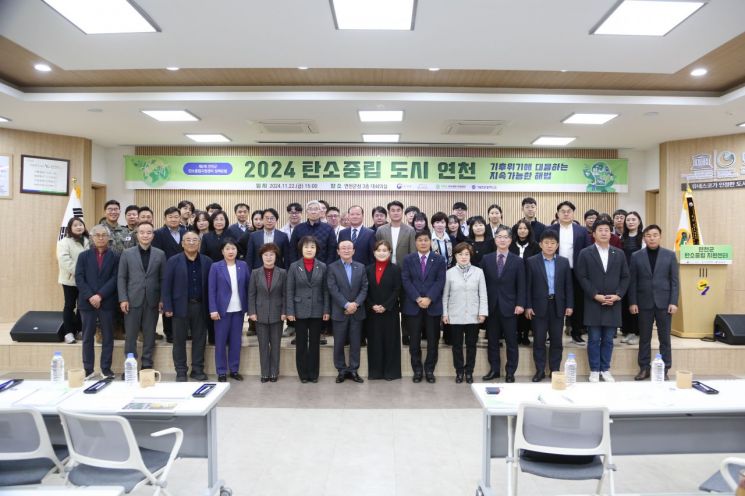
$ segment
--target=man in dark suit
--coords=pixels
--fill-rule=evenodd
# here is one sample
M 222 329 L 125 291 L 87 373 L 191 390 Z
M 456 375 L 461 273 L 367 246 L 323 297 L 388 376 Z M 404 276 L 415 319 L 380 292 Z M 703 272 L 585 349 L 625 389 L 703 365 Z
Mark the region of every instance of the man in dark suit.
M 227 228 L 228 234 L 236 240 L 240 240 L 244 233 L 250 232 L 251 221 L 249 220 L 250 208 L 246 203 L 237 203 L 234 207 L 234 214 L 235 212 L 237 222 L 231 225 Z M 245 252 L 241 253 L 241 259 L 245 258 Z
M 165 225 L 155 231 L 152 246 L 158 248 L 164 252 L 167 260 L 182 252 L 181 238 L 187 229 L 180 224 L 181 216 L 178 208 L 171 206 L 164 211 Z M 168 342 L 173 343 L 172 319 L 163 315 L 163 330 Z
M 537 220 L 536 216 L 537 210 L 537 201 L 532 197 L 524 197 L 521 204 L 523 215 L 523 219 L 530 224 L 533 238 L 537 242 L 541 240 L 541 235 L 546 228 L 546 225 Z
M 506 382 L 510 383 L 515 381 L 514 375 L 518 365 L 519 358 L 517 328 L 517 316 L 524 312 L 526 297 L 525 262 L 518 256 L 508 251 L 513 237 L 508 227 L 499 227 L 495 235 L 496 253 L 486 254 L 481 263 L 481 267 L 484 272 L 489 303 L 489 314 L 487 319 L 488 357 L 491 371 L 481 379 L 488 381 L 500 377 L 499 340 L 504 337 L 506 345 Z
M 416 252 L 407 255 L 402 266 L 403 305 L 402 312 L 405 316 L 411 340 L 409 348 L 415 383 L 421 382 L 424 372 L 427 382 L 434 383 L 436 379 L 434 373 L 438 358 L 438 349 L 440 329 L 439 325 L 443 310 L 442 299 L 446 276 L 446 262 L 444 258 L 431 252 L 431 235 L 427 230 L 416 234 L 415 244 Z M 427 339 L 427 353 L 423 368 L 421 358 L 421 330 L 424 325 Z
M 549 361 L 549 371 L 554 372 L 560 370 L 563 347 L 562 342 L 563 319 L 572 315 L 573 307 L 573 292 L 572 275 L 568 260 L 556 254 L 559 242 L 558 236 L 553 230 L 542 232 L 540 241 L 541 253 L 526 259 L 527 275 L 527 307 L 525 313 L 527 318 L 532 321 L 532 327 L 534 335 L 533 356 L 537 371 L 531 381 L 539 382 L 545 378 L 546 354 L 546 336 L 550 336 Z
M 345 240 L 349 240 L 353 242 L 354 246 L 354 254 L 353 259 L 365 266 L 369 265 L 375 261 L 373 253 L 376 240 L 374 231 L 364 226 L 363 221 L 364 211 L 362 207 L 357 205 L 348 208 L 348 218 L 351 226 L 340 231 L 338 239 L 339 243 Z
M 640 372 L 635 376 L 635 380 L 643 380 L 650 377 L 652 325 L 656 322 L 659 341 L 659 349 L 665 364 L 665 376 L 672 363 L 670 335 L 671 325 L 671 316 L 676 312 L 679 293 L 679 269 L 674 251 L 660 247 L 661 230 L 659 226 L 652 224 L 643 229 L 643 235 L 646 247 L 632 254 L 630 268 L 630 282 L 628 296 L 631 314 L 639 314 L 640 338 L 638 360 Z
M 173 319 L 173 349 L 172 353 L 176 375 L 176 382 L 186 382 L 188 370 L 186 348 L 187 335 L 191 332 L 191 377 L 198 381 L 205 381 L 209 378 L 204 372 L 204 354 L 207 337 L 207 296 L 209 271 L 212 261 L 207 255 L 200 255 L 200 237 L 194 232 L 186 232 L 182 237 L 183 252 L 167 260 L 162 285 L 163 316 Z
M 342 383 L 347 376 L 359 384 L 364 380 L 358 375 L 360 360 L 361 332 L 363 322 L 366 316 L 365 311 L 365 301 L 368 289 L 368 283 L 365 266 L 353 260 L 354 245 L 350 240 L 340 242 L 337 250 L 340 259 L 328 265 L 327 278 L 328 289 L 331 305 L 331 313 L 334 341 L 334 364 L 338 372 L 336 383 Z M 346 364 L 344 349 L 347 339 L 350 345 L 349 358 L 349 365 Z
M 590 370 L 590 382 L 598 382 L 601 378 L 606 382 L 615 382 L 610 370 L 614 336 L 622 321 L 621 300 L 628 288 L 630 276 L 624 252 L 609 245 L 612 229 L 612 223 L 605 219 L 599 219 L 593 226 L 595 244 L 582 250 L 575 266 L 575 272 L 583 290 L 585 307 L 584 322 L 588 330 L 589 341 L 587 347 Z
M 125 249 L 120 256 L 118 275 L 118 292 L 120 308 L 124 315 L 125 333 L 125 341 L 124 352 L 126 357 L 129 352 L 137 356 L 137 336 L 141 330 L 143 334 L 143 345 L 141 358 L 141 367 L 145 369 L 153 367 L 153 350 L 155 343 L 155 333 L 159 313 L 162 309 L 161 290 L 161 283 L 166 263 L 164 251 L 151 246 L 154 233 L 153 225 L 143 221 L 137 228 L 137 246 Z
M 289 237 L 283 232 L 276 228 L 278 217 L 277 211 L 273 208 L 264 209 L 262 216 L 263 224 L 263 229 L 251 233 L 246 232 L 241 239 L 239 244 L 245 244 L 246 248 L 245 262 L 253 269 L 259 268 L 263 266 L 263 262 L 260 255 L 260 251 L 263 246 L 268 243 L 274 243 L 280 249 L 280 255 L 276 261 L 276 266 L 285 269 L 289 266 L 288 257 L 290 249 Z
M 582 291 L 582 285 L 579 283 L 575 269 L 580 252 L 586 247 L 592 244 L 591 237 L 585 228 L 574 222 L 575 205 L 569 201 L 564 201 L 557 205 L 558 223 L 545 228 L 555 231 L 559 236 L 559 255 L 567 258 L 573 271 L 574 309 L 571 319 L 571 334 L 572 342 L 580 346 L 584 346 L 586 342 L 582 339 L 584 298 Z
M 117 291 L 117 276 L 120 257 L 109 246 L 109 233 L 106 227 L 100 224 L 94 226 L 89 233 L 93 241 L 91 248 L 82 252 L 78 257 L 75 274 L 76 285 L 79 292 L 78 307 L 81 314 L 83 331 L 82 360 L 86 376 L 93 374 L 95 357 L 94 340 L 97 318 L 100 323 L 103 341 L 100 362 L 102 374 L 107 377 L 114 377 L 111 367 L 113 351 L 113 318 L 118 306 Z

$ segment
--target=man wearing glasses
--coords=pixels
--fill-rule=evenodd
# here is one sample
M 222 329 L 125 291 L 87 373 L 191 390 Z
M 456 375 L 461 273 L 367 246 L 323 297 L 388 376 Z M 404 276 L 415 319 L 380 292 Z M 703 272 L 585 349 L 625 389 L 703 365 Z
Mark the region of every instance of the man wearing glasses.
M 298 243 L 304 236 L 311 236 L 315 238 L 317 245 L 316 259 L 328 264 L 332 262 L 337 258 L 336 253 L 337 243 L 333 228 L 326 223 L 321 221 L 321 203 L 316 200 L 311 200 L 306 205 L 306 211 L 307 221 L 298 225 L 294 228 L 290 241 L 289 264 L 303 257 L 298 249 Z
M 127 240 L 124 239 L 130 237 L 127 230 L 122 226 L 117 223 L 120 216 L 121 210 L 120 203 L 113 199 L 107 201 L 104 206 L 105 212 L 104 220 L 101 224 L 107 229 L 109 236 L 109 246 L 118 256 L 126 248 Z

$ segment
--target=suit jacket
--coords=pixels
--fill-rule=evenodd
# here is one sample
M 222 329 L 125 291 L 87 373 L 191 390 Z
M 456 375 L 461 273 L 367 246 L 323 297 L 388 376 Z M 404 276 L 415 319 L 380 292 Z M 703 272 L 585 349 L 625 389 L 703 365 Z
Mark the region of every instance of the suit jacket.
M 248 302 L 248 311 L 249 315 L 257 315 L 257 322 L 263 324 L 271 324 L 281 322 L 281 315 L 286 315 L 286 289 L 287 273 L 285 269 L 275 266 L 272 278 L 271 288 L 268 289 L 263 267 L 253 269 L 253 278 L 252 276 L 249 283 Z
M 118 272 L 118 290 L 119 302 L 128 301 L 130 306 L 135 308 L 146 306 L 151 308 L 156 307 L 161 300 L 161 284 L 166 263 L 166 257 L 164 251 L 151 246 L 147 271 L 144 269 L 141 258 L 139 245 L 125 249 L 120 256 Z
M 180 243 L 176 243 L 171 234 L 169 229 L 166 225 L 160 228 L 155 230 L 152 245 L 153 246 L 164 251 L 167 259 L 179 253 L 183 252 L 183 248 Z M 186 231 L 186 228 L 180 225 L 179 230 L 182 237 Z
M 515 306 L 526 307 L 526 276 L 523 259 L 512 253 L 508 253 L 505 262 L 501 277 L 498 275 L 497 262 L 497 252 L 486 254 L 481 263 L 481 267 L 484 272 L 486 282 L 489 304 L 489 315 L 495 316 L 500 314 L 504 317 L 515 316 Z
M 609 246 L 607 271 L 603 269 L 602 261 L 595 245 L 592 245 L 582 250 L 574 270 L 584 292 L 584 314 L 583 323 L 587 326 L 597 326 L 620 327 L 622 323 L 622 304 L 620 300 L 616 302 L 611 306 L 603 306 L 593 299 L 598 294 L 606 295 L 613 294 L 623 297 L 628 289 L 630 275 L 624 252 L 616 248 Z
M 431 316 L 441 316 L 443 311 L 442 298 L 446 276 L 446 259 L 429 251 L 424 276 L 421 272 L 420 257 L 419 252 L 415 251 L 406 256 L 402 265 L 402 285 L 404 290 L 402 301 L 402 313 L 406 315 L 418 315 L 420 308 L 415 300 L 420 297 L 430 297 L 431 303 L 427 310 L 427 314 Z
M 400 227 L 397 246 L 395 248 L 396 257 L 393 261 L 400 266 L 403 266 L 404 260 L 408 254 L 416 252 L 415 241 L 415 232 L 412 227 L 404 223 L 402 223 Z M 376 232 L 376 240 L 387 240 L 392 246 L 391 226 L 390 224 L 386 224 L 379 227 Z
M 573 254 L 572 267 L 576 268 L 580 252 L 585 248 L 592 245 L 593 242 L 585 227 L 572 223 L 573 235 Z M 560 224 L 558 223 L 546 227 L 546 229 L 552 229 L 560 238 Z
M 200 253 L 206 255 L 215 262 L 219 261 L 224 259 L 221 248 L 222 241 L 232 237 L 231 233 L 226 230 L 224 230 L 219 236 L 216 232 L 212 231 L 206 233 L 202 236 L 200 248 Z M 238 239 L 235 240 L 237 244 Z
M 246 240 L 246 254 L 245 259 L 247 264 L 253 269 L 263 267 L 263 261 L 259 253 L 264 244 L 264 229 L 258 231 L 252 232 Z M 274 243 L 280 248 L 280 255 L 275 262 L 275 266 L 286 269 L 289 265 L 288 258 L 290 247 L 288 236 L 283 232 L 275 228 L 273 237 Z
M 208 309 L 210 313 L 214 312 L 218 312 L 221 318 L 226 315 L 228 306 L 232 295 L 232 287 L 226 261 L 221 261 L 215 262 L 211 265 L 208 280 Z M 243 261 L 236 260 L 236 264 L 238 291 L 241 304 L 241 311 L 246 312 L 248 308 L 247 299 L 251 271 Z
M 242 230 L 237 222 L 229 226 L 226 230 L 230 237 L 234 238 L 236 241 L 240 241 L 244 234 L 252 232 L 248 229 Z M 239 245 L 239 255 L 241 260 L 245 260 L 245 250 Z
M 178 318 L 187 318 L 188 312 L 190 275 L 188 271 L 187 260 L 186 256 L 182 253 L 167 260 L 163 277 L 162 290 L 163 312 L 173 312 L 174 316 Z M 198 255 L 201 268 L 202 303 L 205 314 L 208 310 L 208 298 L 209 276 L 210 268 L 213 262 L 207 255 Z
M 355 302 L 358 306 L 358 310 L 350 317 L 354 320 L 362 320 L 366 317 L 365 310 L 365 302 L 368 291 L 368 281 L 365 266 L 358 262 L 351 261 L 352 272 L 351 285 L 348 279 L 342 260 L 338 260 L 328 265 L 327 272 L 327 282 L 329 295 L 331 306 L 331 319 L 341 321 L 346 319 L 344 305 L 349 302 Z
M 540 253 L 526 259 L 527 277 L 526 308 L 531 308 L 538 317 L 548 317 L 548 297 L 549 291 L 548 280 L 543 255 Z M 555 254 L 554 291 L 556 313 L 555 317 L 563 317 L 567 308 L 574 308 L 574 302 L 572 274 L 568 259 Z
M 447 270 L 445 286 L 443 293 L 443 316 L 448 316 L 450 324 L 460 325 L 467 324 L 477 324 L 479 315 L 488 316 L 488 301 L 486 285 L 482 268 L 471 266 L 465 276 L 460 268 L 456 266 Z
M 97 256 L 95 247 L 91 247 L 80 254 L 76 263 L 75 280 L 79 292 L 78 309 L 85 311 L 97 310 L 88 302 L 89 298 L 97 294 L 102 297 L 100 309 L 105 310 L 114 310 L 118 308 L 117 289 L 117 276 L 119 264 L 119 256 L 110 248 L 104 254 L 101 270 L 98 269 Z
M 376 235 L 374 231 L 364 226 L 360 226 L 357 233 L 357 237 L 354 243 L 355 249 L 353 260 L 360 263 L 365 266 L 369 265 L 375 261 L 373 253 L 376 240 Z M 349 240 L 351 241 L 352 231 L 352 227 L 343 229 L 338 235 L 338 242 Z
M 395 264 L 389 263 L 382 275 L 379 285 L 376 278 L 376 266 L 374 262 L 366 268 L 368 283 L 368 292 L 366 302 L 367 309 L 372 312 L 371 308 L 375 305 L 382 305 L 388 311 L 399 312 L 399 298 L 401 291 L 402 284 L 401 275 L 401 268 Z
M 298 319 L 320 318 L 325 314 L 330 314 L 330 303 L 326 280 L 327 266 L 322 262 L 315 260 L 310 279 L 305 268 L 303 258 L 289 265 L 287 277 L 286 306 L 286 315 L 293 316 Z
M 679 269 L 675 254 L 673 251 L 660 247 L 658 253 L 654 271 L 652 272 L 648 254 L 648 249 L 644 248 L 632 254 L 630 268 L 630 281 L 628 293 L 628 304 L 633 305 L 638 305 L 640 309 L 646 310 L 659 309 L 667 309 L 669 305 L 678 305 L 679 289 Z

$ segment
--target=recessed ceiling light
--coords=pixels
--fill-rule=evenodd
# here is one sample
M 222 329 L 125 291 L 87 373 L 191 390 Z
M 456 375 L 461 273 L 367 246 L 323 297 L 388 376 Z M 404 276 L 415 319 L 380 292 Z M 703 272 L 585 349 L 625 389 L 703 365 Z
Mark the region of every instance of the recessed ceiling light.
M 431 72 L 435 72 L 440 71 L 440 68 L 432 67 L 433 68 L 429 68 L 427 69 Z
M 48 64 L 44 63 L 38 63 L 34 65 L 34 69 L 40 72 L 48 72 L 52 71 L 52 69 Z
M 664 36 L 669 32 L 707 3 L 703 1 L 675 0 L 622 0 L 615 8 L 596 28 L 592 30 L 590 34 L 615 35 Z
M 308 70 L 308 67 L 306 66 L 298 66 L 297 69 L 300 70 Z
M 618 114 L 610 113 L 573 113 L 561 122 L 567 124 L 576 124 L 599 125 L 604 124 L 618 116 Z
M 561 69 L 560 72 L 565 73 L 569 71 L 566 69 Z
M 537 146 L 565 146 L 570 143 L 576 139 L 575 137 L 561 137 L 541 136 L 532 142 L 532 145 Z
M 10 122 L 11 120 L 11 119 L 4 117 L 0 116 L 0 122 Z
M 416 0 L 330 0 L 331 7 L 336 29 L 341 30 L 413 30 L 416 4 Z
M 696 77 L 700 77 L 706 75 L 708 72 L 708 70 L 704 68 L 695 68 L 697 69 L 693 69 L 690 73 L 690 75 Z
M 232 141 L 229 138 L 222 134 L 186 134 L 185 136 L 194 141 L 200 143 L 223 143 Z
M 363 142 L 371 143 L 394 142 L 399 142 L 400 134 L 362 134 Z
M 159 31 L 155 25 L 134 2 L 127 0 L 45 0 L 43 1 L 86 34 L 140 33 L 153 32 Z
M 361 122 L 401 122 L 403 119 L 403 110 L 377 110 L 373 111 L 367 110 L 359 110 L 358 112 L 359 118 Z
M 199 118 L 186 110 L 142 110 L 141 112 L 156 120 L 163 122 L 199 121 Z
M 178 67 L 174 66 L 173 66 L 166 67 L 166 70 L 171 71 L 178 71 L 181 69 Z

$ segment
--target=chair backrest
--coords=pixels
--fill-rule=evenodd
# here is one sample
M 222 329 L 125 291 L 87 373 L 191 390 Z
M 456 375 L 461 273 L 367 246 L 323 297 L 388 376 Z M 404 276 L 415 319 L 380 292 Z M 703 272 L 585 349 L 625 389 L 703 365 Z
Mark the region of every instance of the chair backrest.
M 113 415 L 97 415 L 77 413 L 59 409 L 60 416 L 65 434 L 71 459 L 75 462 L 97 467 L 116 469 L 135 469 L 145 473 L 149 473 L 143 461 L 133 432 L 129 423 L 124 417 Z
M 42 415 L 37 410 L 30 408 L 10 407 L 0 410 L 0 460 L 15 460 L 45 458 L 50 459 L 59 469 L 64 470 L 53 449 Z
M 524 403 L 519 406 L 515 438 L 515 450 L 522 449 L 547 453 L 582 456 L 583 455 L 610 454 L 610 420 L 607 408 L 601 407 L 569 406 L 558 406 Z

